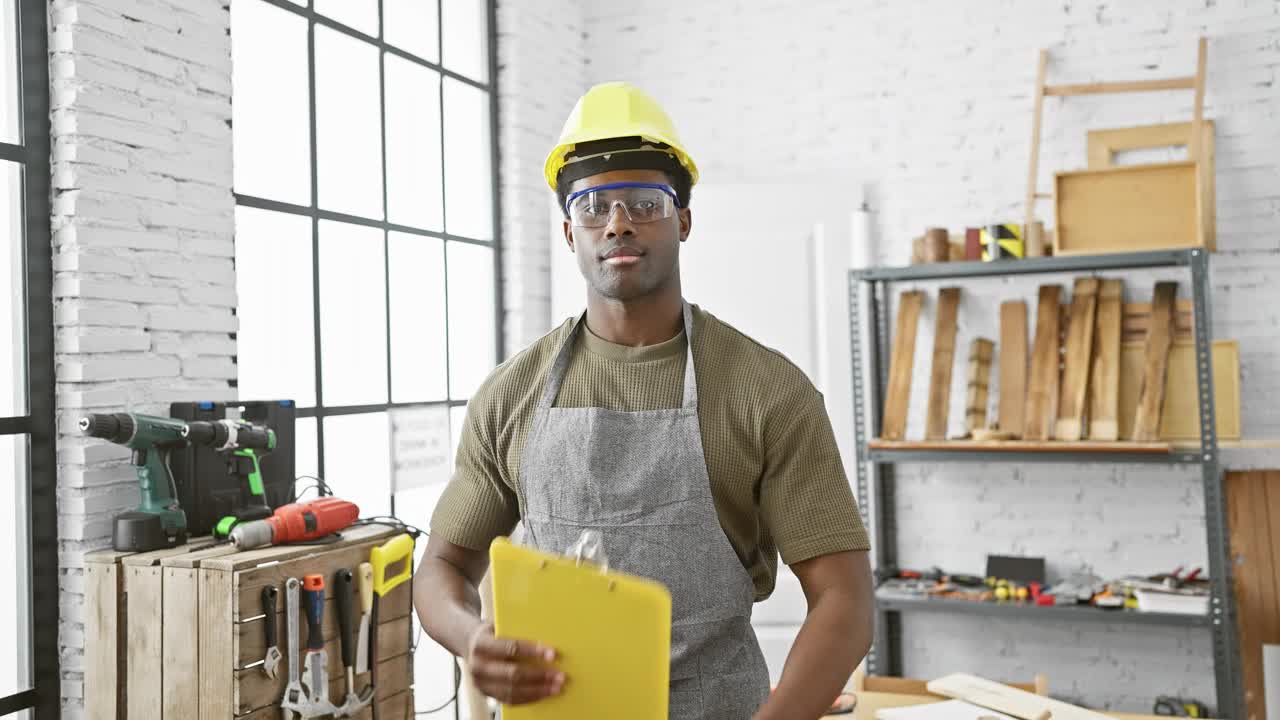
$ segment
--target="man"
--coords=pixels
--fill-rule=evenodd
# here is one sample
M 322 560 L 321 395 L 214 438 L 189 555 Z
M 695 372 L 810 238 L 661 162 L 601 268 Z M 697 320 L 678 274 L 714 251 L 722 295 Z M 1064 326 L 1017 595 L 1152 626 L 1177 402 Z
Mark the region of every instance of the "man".
M 660 580 L 671 590 L 673 605 L 670 712 L 671 719 L 818 718 L 828 708 L 870 646 L 872 600 L 866 539 L 820 395 L 799 368 L 706 312 L 683 301 L 678 250 L 691 231 L 690 193 L 698 172 L 662 108 L 632 85 L 612 82 L 594 87 L 579 100 L 546 164 L 546 176 L 565 213 L 564 236 L 588 285 L 585 317 L 570 320 L 497 368 L 471 400 L 454 475 L 431 521 L 432 534 L 416 578 L 416 607 L 427 633 L 465 661 L 477 689 L 506 703 L 530 703 L 561 692 L 570 679 L 555 669 L 554 650 L 528 640 L 497 639 L 481 618 L 477 587 L 486 570 L 488 544 L 521 523 L 528 542 L 548 551 L 565 552 L 585 527 L 600 530 L 611 567 Z M 809 611 L 772 696 L 765 662 L 750 623 L 752 604 L 773 591 L 778 552 L 803 585 Z

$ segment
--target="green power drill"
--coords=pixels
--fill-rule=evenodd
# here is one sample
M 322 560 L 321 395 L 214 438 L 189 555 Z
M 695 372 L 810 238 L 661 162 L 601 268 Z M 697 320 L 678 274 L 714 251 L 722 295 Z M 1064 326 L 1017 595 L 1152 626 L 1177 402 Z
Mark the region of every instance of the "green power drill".
M 108 414 L 91 414 L 79 420 L 79 428 L 87 435 L 103 439 L 130 448 L 140 490 L 141 504 L 135 509 L 117 515 L 114 522 L 113 546 L 116 551 L 142 552 L 178 546 L 187 541 L 187 517 L 177 502 L 173 475 L 169 468 L 169 452 L 186 445 L 182 435 L 186 422 L 177 419 L 129 413 Z
M 226 539 L 238 523 L 269 518 L 273 512 L 267 501 L 258 459 L 274 450 L 277 442 L 275 432 L 267 427 L 236 420 L 189 421 L 183 431 L 183 437 L 192 444 L 209 447 L 226 455 L 228 475 L 238 475 L 246 480 L 249 492 L 248 501 L 241 507 L 236 509 L 229 515 L 220 519 L 213 529 L 212 534 L 216 539 Z

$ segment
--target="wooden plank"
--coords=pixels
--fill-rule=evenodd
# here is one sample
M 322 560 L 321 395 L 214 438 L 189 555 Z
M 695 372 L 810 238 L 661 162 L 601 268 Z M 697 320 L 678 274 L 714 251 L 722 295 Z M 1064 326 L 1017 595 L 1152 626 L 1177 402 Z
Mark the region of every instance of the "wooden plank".
M 1030 227 L 1035 221 L 1035 201 L 1038 196 L 1036 190 L 1038 179 L 1039 160 L 1044 98 L 1045 94 L 1047 73 L 1048 52 L 1045 48 L 1039 51 L 1035 96 L 1027 189 L 1026 194 L 1024 227 Z
M 1027 370 L 1027 307 L 1024 301 L 1009 301 L 1001 304 L 1000 317 L 1000 342 L 998 418 L 999 431 L 1011 433 L 1016 437 L 1022 437 L 1024 430 Z
M 1199 187 L 1198 170 L 1195 162 L 1176 162 L 1057 173 L 1055 177 L 1057 221 L 1054 255 L 1088 254 L 1143 251 L 1162 249 L 1204 247 L 1201 221 L 1197 213 Z
M 1040 287 L 1035 338 L 1027 390 L 1027 399 L 1023 437 L 1028 440 L 1047 440 L 1052 434 L 1053 425 L 1057 415 L 1060 357 L 1059 334 L 1061 285 L 1046 285 Z
M 971 703 L 1027 720 L 1035 720 L 1043 716 L 1047 710 L 1053 720 L 1112 720 L 1105 715 L 1074 705 L 1059 701 L 971 675 L 957 673 L 927 683 L 927 689 L 933 693 L 964 700 Z
M 287 683 L 287 677 L 278 677 L 274 682 L 255 669 L 236 672 L 234 676 L 229 673 L 218 673 L 229 679 L 233 679 L 238 685 L 239 704 L 234 708 L 236 716 L 249 714 L 264 708 L 273 708 L 279 713 L 278 704 Z M 383 655 L 386 659 L 378 663 L 380 685 L 374 690 L 378 700 L 393 697 L 406 691 L 412 683 L 412 654 L 403 651 L 398 656 Z M 329 695 L 331 700 L 345 697 L 345 673 L 334 671 L 333 659 L 337 656 L 340 664 L 340 654 L 335 646 L 327 646 L 326 652 L 329 660 Z M 356 692 L 361 692 L 370 685 L 371 673 L 355 677 Z M 222 718 L 230 717 L 232 712 L 227 712 Z
M 199 709 L 199 648 L 198 633 L 200 613 L 198 571 L 194 569 L 162 567 L 163 581 L 163 648 L 164 678 L 162 694 L 162 716 L 174 720 L 190 716 L 193 709 Z
M 1190 341 L 1174 341 L 1169 353 L 1167 377 L 1176 379 L 1167 381 L 1164 402 L 1161 411 L 1160 440 L 1182 443 L 1199 440 L 1199 425 L 1194 344 Z M 1240 411 L 1239 356 L 1238 342 L 1231 340 L 1217 340 L 1212 345 L 1215 392 L 1215 413 L 1220 442 L 1238 440 L 1242 435 Z M 1141 383 L 1145 352 L 1144 343 L 1126 342 L 1121 346 L 1119 400 L 1120 438 L 1131 439 Z
M 919 315 L 923 301 L 923 293 L 919 291 L 905 291 L 900 297 L 896 330 L 890 364 L 889 381 L 885 400 L 881 435 L 887 439 L 902 439 L 906 430 L 911 380 Z
M 1079 441 L 1083 436 L 1089 373 L 1091 364 L 1093 340 L 1095 332 L 1094 323 L 1098 298 L 1099 282 L 1094 276 L 1075 279 L 1070 312 L 1070 328 L 1067 340 L 1058 411 L 1054 434 L 1058 440 Z
M 1122 318 L 1121 322 L 1122 342 L 1145 340 L 1150 324 L 1152 303 L 1125 303 L 1122 307 Z M 1194 319 L 1192 302 L 1188 299 L 1176 301 L 1174 312 L 1174 340 L 1194 341 Z
M 988 339 L 978 338 L 971 341 L 968 359 L 968 373 L 965 426 L 969 433 L 986 427 L 991 367 L 994 350 L 994 343 Z
M 379 538 L 385 538 L 403 531 L 383 525 L 371 524 L 356 526 L 343 531 L 341 540 L 325 545 L 284 545 L 267 547 L 243 552 L 228 553 L 202 560 L 199 567 L 229 571 L 239 571 L 270 563 L 282 563 L 288 560 L 315 555 L 319 552 L 326 552 Z
M 86 557 L 85 573 L 86 581 L 86 620 L 84 694 L 85 714 L 89 720 L 123 720 L 126 698 L 124 694 L 126 670 L 124 666 L 125 654 L 119 651 L 125 646 L 121 636 L 126 626 L 122 576 L 116 557 L 110 562 L 95 562 Z
M 235 658 L 235 635 L 232 631 L 235 597 L 234 573 L 203 568 L 198 572 L 200 615 L 198 631 L 199 659 L 199 720 L 223 720 L 232 715 L 235 707 L 233 665 Z
M 1119 279 L 1106 279 L 1101 282 L 1095 323 L 1094 354 L 1090 376 L 1089 439 L 1102 441 L 1115 441 L 1119 439 L 1119 401 L 1120 355 L 1123 281 Z
M 1093 453 L 1139 453 L 1166 454 L 1172 451 L 1171 443 L 1149 442 L 1142 443 L 1125 441 L 1113 442 L 1080 441 L 1076 442 L 1015 440 L 996 440 L 892 441 L 877 439 L 868 441 L 868 448 L 880 450 L 921 450 L 976 451 L 1041 452 L 1068 453 L 1072 452 Z
M 125 591 L 128 597 L 126 630 L 127 638 L 127 709 L 129 717 L 146 717 L 162 707 L 163 672 L 162 577 L 156 567 L 131 565 L 122 567 L 125 578 Z
M 1172 339 L 1171 329 L 1173 304 L 1176 294 L 1176 282 L 1158 282 L 1155 287 L 1151 325 L 1148 334 L 1144 359 L 1144 369 L 1135 418 L 1133 439 L 1140 442 L 1156 440 L 1159 436 L 1159 418 L 1164 395 L 1168 355 Z
M 1280 559 L 1276 555 L 1276 546 L 1280 541 L 1280 472 L 1274 471 L 1227 472 L 1225 481 L 1230 549 L 1233 565 L 1233 582 L 1238 620 L 1237 625 L 1242 664 L 1241 675 L 1245 692 L 1246 717 L 1250 720 L 1262 720 L 1266 715 L 1261 653 L 1263 644 L 1280 642 L 1280 586 L 1276 581 L 1276 574 L 1280 569 Z
M 1185 90 L 1196 89 L 1196 77 L 1180 77 L 1175 78 L 1135 81 L 1101 82 L 1078 84 L 1066 84 L 1047 86 L 1044 90 L 1045 96 L 1074 96 L 1096 94 L 1147 92 L 1167 90 Z
M 947 432 L 952 372 L 954 364 L 956 329 L 960 290 L 957 286 L 940 289 L 938 298 L 925 434 L 926 439 L 945 439 Z
M 202 566 L 216 569 L 231 566 L 240 568 L 238 578 L 238 597 L 236 605 L 236 621 L 259 615 L 261 589 L 267 585 L 275 585 L 282 588 L 289 577 L 301 577 L 307 574 L 322 574 L 328 581 L 339 568 L 356 569 L 361 562 L 367 562 L 372 548 L 381 544 L 400 532 L 381 527 L 381 532 L 337 544 L 321 546 L 310 546 L 308 554 L 290 553 L 290 557 L 282 561 L 272 561 L 268 564 L 248 567 L 234 556 L 212 559 Z M 333 600 L 333 583 L 326 582 L 325 591 L 327 600 Z M 248 614 L 242 617 L 240 613 L 243 607 Z
M 261 616 L 236 622 L 233 632 L 238 636 L 235 669 L 239 670 L 254 667 L 264 659 L 266 649 L 264 625 L 265 617 Z M 380 600 L 380 613 L 383 625 L 409 616 L 412 610 L 412 591 L 409 583 L 404 583 Z M 336 605 L 331 598 L 326 603 L 322 626 L 322 631 L 327 641 L 339 638 Z M 277 638 L 281 651 L 285 652 L 287 613 L 284 606 L 282 584 L 280 599 L 277 604 Z M 307 633 L 304 626 L 303 637 Z
M 1194 344 L 1174 342 L 1169 355 L 1165 396 L 1161 411 L 1160 439 L 1174 442 L 1200 440 L 1200 428 L 1197 373 Z M 1219 440 L 1238 440 L 1242 436 L 1240 405 L 1241 404 L 1239 342 L 1229 340 L 1214 341 L 1211 350 L 1211 366 L 1213 371 L 1216 428 Z

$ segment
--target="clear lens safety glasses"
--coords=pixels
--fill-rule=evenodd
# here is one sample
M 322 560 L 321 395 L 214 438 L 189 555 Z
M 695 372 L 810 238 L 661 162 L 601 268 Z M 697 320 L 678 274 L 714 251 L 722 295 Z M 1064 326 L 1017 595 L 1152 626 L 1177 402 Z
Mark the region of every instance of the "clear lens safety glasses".
M 677 206 L 675 191 L 669 185 L 628 182 L 607 184 L 575 192 L 568 197 L 566 207 L 571 223 L 577 227 L 598 228 L 607 225 L 615 207 L 620 205 L 632 223 L 647 223 L 671 217 Z

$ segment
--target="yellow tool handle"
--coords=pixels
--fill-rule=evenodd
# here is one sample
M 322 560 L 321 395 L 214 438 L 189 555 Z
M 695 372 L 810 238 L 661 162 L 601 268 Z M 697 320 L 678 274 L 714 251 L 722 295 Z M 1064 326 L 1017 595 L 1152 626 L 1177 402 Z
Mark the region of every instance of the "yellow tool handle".
M 373 567 L 369 562 L 359 563 L 357 574 L 357 583 L 360 601 L 361 614 L 367 614 L 371 612 L 373 599 Z
M 410 578 L 412 571 L 412 556 L 414 545 L 412 537 L 407 534 L 402 534 L 371 550 L 370 559 L 373 571 L 373 590 L 379 596 L 384 596 L 396 587 Z M 387 568 L 401 563 L 403 560 L 403 569 L 390 579 L 385 576 Z

